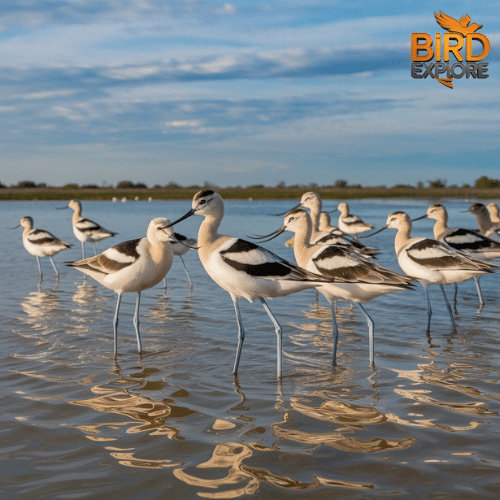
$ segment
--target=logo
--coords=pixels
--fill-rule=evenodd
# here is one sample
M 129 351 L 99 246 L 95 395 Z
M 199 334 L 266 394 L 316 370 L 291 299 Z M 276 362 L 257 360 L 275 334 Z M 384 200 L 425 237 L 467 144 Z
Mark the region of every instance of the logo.
M 453 88 L 453 79 L 469 78 L 478 79 L 488 78 L 488 62 L 481 62 L 490 52 L 490 42 L 486 36 L 477 32 L 484 26 L 474 23 L 470 23 L 471 19 L 469 15 L 463 16 L 458 20 L 441 12 L 438 14 L 434 13 L 437 23 L 448 32 L 444 33 L 436 33 L 434 41 L 428 33 L 411 33 L 411 77 L 417 79 L 424 79 L 429 76 L 449 88 Z M 450 62 L 451 55 L 456 62 Z M 480 53 L 474 53 L 481 49 Z

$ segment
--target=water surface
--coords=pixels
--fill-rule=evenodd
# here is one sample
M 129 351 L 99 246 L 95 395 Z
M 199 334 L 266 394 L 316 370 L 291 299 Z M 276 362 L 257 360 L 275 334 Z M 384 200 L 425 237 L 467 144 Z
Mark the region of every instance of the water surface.
M 310 290 L 268 302 L 284 329 L 283 381 L 276 382 L 275 331 L 260 303 L 240 302 L 247 334 L 237 380 L 231 375 L 236 345 L 236 321 L 230 296 L 208 278 L 194 251 L 184 257 L 195 286 L 191 291 L 180 260 L 169 271 L 167 293 L 161 285 L 142 293 L 141 324 L 144 353 L 138 356 L 132 322 L 135 295 L 124 295 L 120 316 L 118 357 L 114 360 L 112 324 L 117 295 L 62 263 L 80 258 L 81 247 L 71 231 L 71 212 L 54 210 L 61 202 L 0 202 L 0 224 L 2 228 L 0 346 L 1 415 L 0 419 L 1 498 L 31 499 L 300 498 L 375 498 L 484 499 L 500 497 L 499 438 L 500 294 L 497 274 L 480 279 L 486 304 L 480 311 L 473 281 L 460 284 L 456 312 L 457 333 L 452 333 L 440 290 L 430 288 L 434 311 L 430 335 L 426 335 L 426 304 L 422 289 L 384 296 L 365 306 L 375 321 L 375 368 L 368 365 L 368 332 L 363 316 L 344 302 L 337 304 L 340 335 L 338 366 L 331 367 L 331 317 L 326 301 Z M 143 236 L 150 219 L 163 215 L 173 220 L 190 209 L 190 202 L 83 202 L 83 214 L 120 235 L 98 244 L 98 251 L 125 240 Z M 268 214 L 285 210 L 297 201 L 228 201 L 221 231 L 242 237 L 274 231 L 283 221 Z M 36 260 L 23 249 L 20 229 L 9 231 L 25 214 L 33 217 L 36 225 L 75 245 L 54 257 L 62 276 L 57 281 L 49 261 L 43 258 L 44 280 L 39 284 Z M 406 210 L 413 218 L 424 213 L 429 203 L 424 200 L 351 200 L 351 209 L 379 228 L 392 210 Z M 393 249 L 394 231 L 386 231 L 367 241 L 382 249 L 378 262 L 399 272 Z M 451 225 L 475 228 L 475 218 L 462 212 L 469 204 L 462 200 L 448 200 Z M 284 236 L 265 245 L 287 259 L 294 260 Z M 178 225 L 178 232 L 195 237 L 201 218 L 195 216 Z M 431 220 L 415 222 L 414 235 L 431 235 Z M 325 209 L 336 207 L 335 201 L 326 201 Z

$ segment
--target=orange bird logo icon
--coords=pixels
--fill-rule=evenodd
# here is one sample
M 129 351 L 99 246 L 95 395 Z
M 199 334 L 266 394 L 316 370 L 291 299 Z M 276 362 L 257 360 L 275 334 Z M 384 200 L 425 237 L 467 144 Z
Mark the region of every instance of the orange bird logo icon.
M 451 32 L 461 33 L 464 37 L 468 34 L 473 33 L 484 26 L 473 23 L 469 24 L 471 19 L 469 15 L 462 16 L 458 21 L 452 17 L 445 14 L 440 11 L 439 15 L 434 12 L 435 17 L 438 24 L 445 29 Z

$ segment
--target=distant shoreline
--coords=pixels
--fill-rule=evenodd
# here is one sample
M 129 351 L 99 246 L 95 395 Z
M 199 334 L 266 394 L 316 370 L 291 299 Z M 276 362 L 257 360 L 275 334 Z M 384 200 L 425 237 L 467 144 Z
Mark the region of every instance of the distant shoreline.
M 260 200 L 283 199 L 299 199 L 304 192 L 315 191 L 324 199 L 398 198 L 429 198 L 500 199 L 500 189 L 463 187 L 423 188 L 401 187 L 386 188 L 382 187 L 365 187 L 327 188 L 306 186 L 302 187 L 258 187 L 236 188 L 199 187 L 175 188 L 139 188 L 121 189 L 109 187 L 95 188 L 61 188 L 57 187 L 17 188 L 0 188 L 0 201 L 19 200 L 68 200 L 72 199 L 89 200 L 112 200 L 112 198 L 134 200 L 137 196 L 139 200 L 155 199 L 176 200 L 187 200 L 192 198 L 196 192 L 202 189 L 214 189 L 225 199 L 251 199 Z

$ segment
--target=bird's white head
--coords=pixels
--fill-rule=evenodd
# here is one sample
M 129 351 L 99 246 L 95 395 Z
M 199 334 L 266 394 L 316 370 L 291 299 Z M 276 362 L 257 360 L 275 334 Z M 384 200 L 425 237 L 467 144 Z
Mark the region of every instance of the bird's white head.
M 284 219 L 283 230 L 292 232 L 296 233 L 299 229 L 304 226 L 310 222 L 310 218 L 308 213 L 304 209 L 296 208 L 287 213 Z
M 411 226 L 411 220 L 407 213 L 401 211 L 397 211 L 390 214 L 389 215 L 386 221 L 385 228 L 399 229 L 406 226 Z
M 468 208 L 467 212 L 469 212 L 475 215 L 489 216 L 488 210 L 486 208 L 483 203 L 474 203 Z
M 443 205 L 439 204 L 435 204 L 430 206 L 427 210 L 427 217 L 435 220 L 439 220 L 446 216 L 447 214 L 446 208 Z
M 224 202 L 222 198 L 218 193 L 212 190 L 208 189 L 206 190 L 202 190 L 195 194 L 192 201 L 192 209 L 193 213 L 194 213 L 206 216 L 208 215 L 221 217 L 224 211 Z
M 28 216 L 24 216 L 20 221 L 20 223 L 19 225 L 25 228 L 31 229 L 33 226 L 33 221 L 32 217 Z M 17 227 L 19 227 L 18 225 Z
M 321 206 L 322 203 L 321 198 L 317 193 L 313 192 L 307 192 L 302 195 L 299 206 L 305 207 L 306 208 L 311 209 L 315 207 Z
M 337 208 L 338 212 L 339 211 L 343 214 L 348 214 L 349 210 L 349 207 L 347 203 L 345 202 L 340 202 Z
M 168 227 L 170 223 L 169 219 L 163 217 L 159 217 L 152 220 L 148 226 L 147 235 L 148 240 L 153 241 L 177 241 L 174 237 L 174 231 L 172 227 Z
M 81 211 L 81 203 L 79 200 L 75 200 L 73 199 L 69 201 L 68 206 L 70 208 L 75 211 Z

